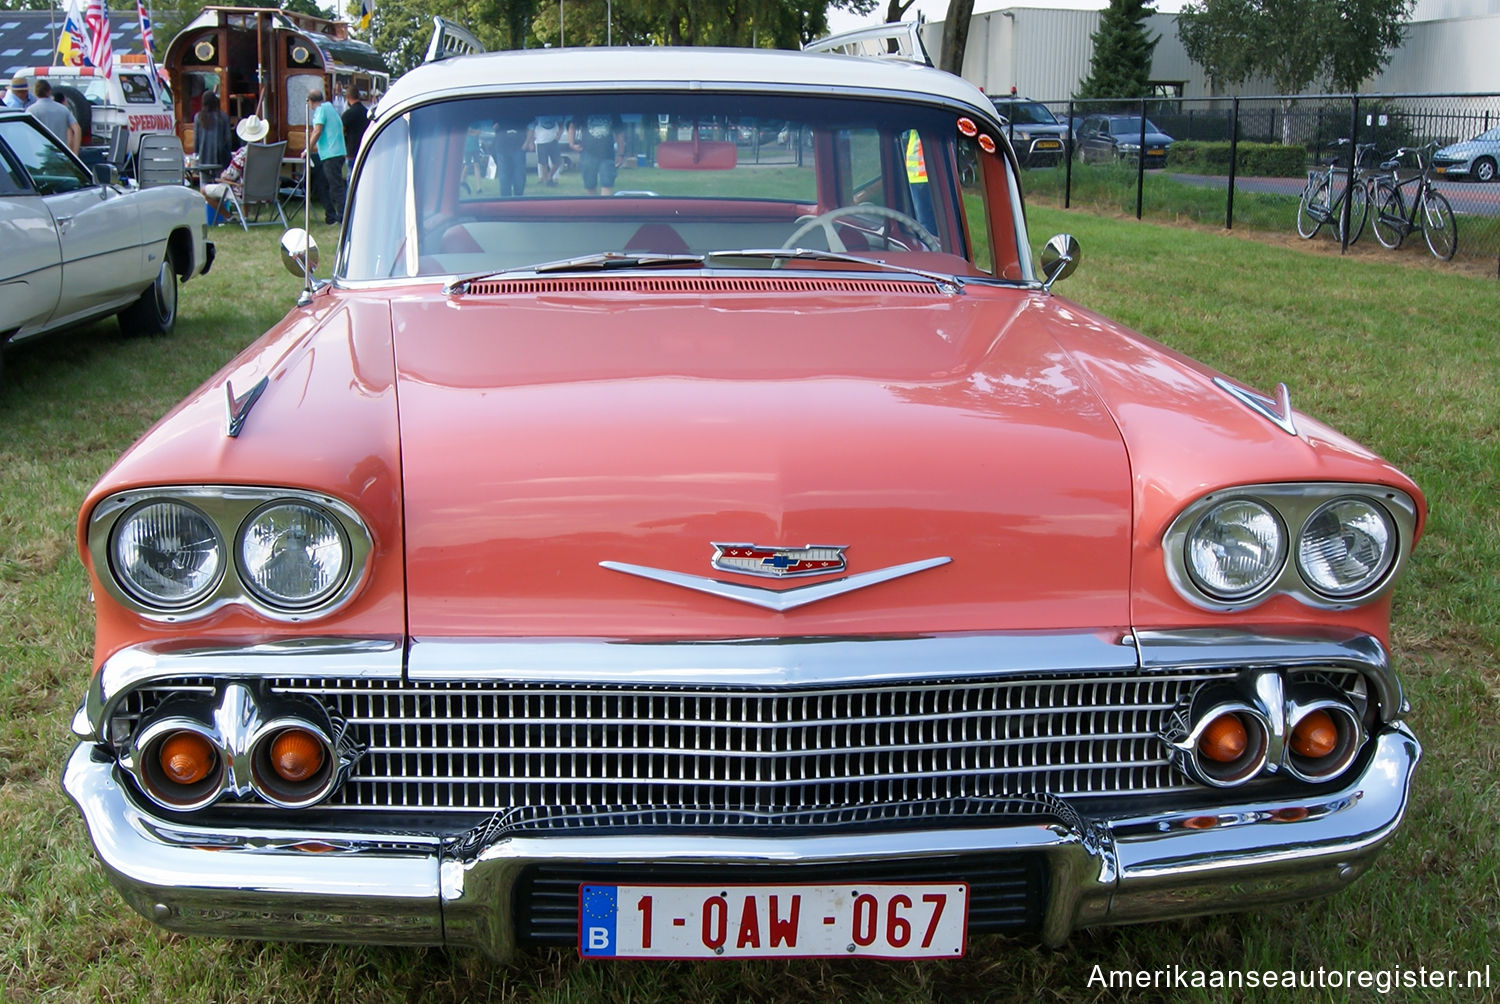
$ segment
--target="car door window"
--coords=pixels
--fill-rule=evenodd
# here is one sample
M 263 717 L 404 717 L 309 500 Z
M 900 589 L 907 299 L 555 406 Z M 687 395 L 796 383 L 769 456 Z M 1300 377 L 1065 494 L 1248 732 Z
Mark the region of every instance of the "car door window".
M 4 151 L 0 149 L 0 195 L 15 195 L 24 194 L 29 190 L 25 179 L 16 167 L 10 161 Z
M 30 177 L 38 191 L 44 195 L 63 193 L 92 186 L 92 180 L 55 140 L 39 126 L 21 118 L 0 122 L 0 138 L 13 153 L 19 164 Z

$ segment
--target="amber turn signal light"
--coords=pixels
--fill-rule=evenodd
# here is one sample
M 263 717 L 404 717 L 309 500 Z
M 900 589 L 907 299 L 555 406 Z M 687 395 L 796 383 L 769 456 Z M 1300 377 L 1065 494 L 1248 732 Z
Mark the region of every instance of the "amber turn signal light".
M 324 760 L 323 744 L 315 735 L 303 729 L 292 728 L 282 731 L 272 742 L 270 754 L 271 764 L 277 775 L 287 782 L 302 782 L 315 775 L 322 767 Z
M 1249 740 L 1245 726 L 1236 713 L 1227 712 L 1212 720 L 1200 736 L 1198 746 L 1200 755 L 1211 761 L 1219 763 L 1232 763 L 1242 756 Z
M 196 732 L 184 730 L 173 733 L 162 742 L 158 756 L 161 769 L 167 778 L 180 785 L 192 785 L 204 779 L 214 768 L 217 756 L 213 746 L 206 737 Z
M 1339 736 L 1337 727 L 1331 715 L 1326 711 L 1320 709 L 1312 711 L 1303 717 L 1293 729 L 1291 740 L 1292 751 L 1299 756 L 1314 759 L 1325 757 L 1334 751 L 1338 744 Z

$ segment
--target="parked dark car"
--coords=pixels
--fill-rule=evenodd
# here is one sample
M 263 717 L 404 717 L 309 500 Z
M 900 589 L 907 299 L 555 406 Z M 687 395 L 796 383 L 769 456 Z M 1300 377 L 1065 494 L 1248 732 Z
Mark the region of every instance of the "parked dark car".
M 1039 102 L 1017 97 L 992 98 L 1022 167 L 1056 166 L 1066 156 L 1070 141 L 1069 125 L 1057 119 L 1045 105 Z
M 1085 162 L 1111 162 L 1117 160 L 1135 161 L 1141 152 L 1141 117 L 1128 115 L 1092 115 L 1085 118 L 1079 127 L 1076 142 L 1076 157 Z M 1174 139 L 1159 130 L 1150 120 L 1145 119 L 1145 161 L 1148 168 L 1164 167 L 1167 151 Z

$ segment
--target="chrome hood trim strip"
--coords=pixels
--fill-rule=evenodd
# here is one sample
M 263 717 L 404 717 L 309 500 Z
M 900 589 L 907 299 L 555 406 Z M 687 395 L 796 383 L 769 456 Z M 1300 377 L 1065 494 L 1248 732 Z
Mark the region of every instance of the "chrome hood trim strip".
M 733 686 L 781 686 L 860 685 L 889 681 L 982 677 L 1088 670 L 1134 670 L 1138 665 L 1134 646 L 1119 644 L 1119 633 L 1072 632 L 852 638 L 772 638 L 723 641 L 637 642 L 590 639 L 475 639 L 453 638 L 414 639 L 409 649 L 407 679 L 413 682 L 505 680 L 527 682 Z
M 696 575 L 612 561 L 599 562 L 601 567 L 779 612 L 783 612 L 818 601 L 950 563 L 952 559 L 946 556 L 926 559 L 848 576 L 840 579 L 783 590 L 732 583 Z

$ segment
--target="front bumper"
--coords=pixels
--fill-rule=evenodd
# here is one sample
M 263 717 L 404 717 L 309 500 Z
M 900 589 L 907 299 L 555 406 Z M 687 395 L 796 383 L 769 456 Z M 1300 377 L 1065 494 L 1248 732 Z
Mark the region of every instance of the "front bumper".
M 1044 855 L 1049 883 L 1039 933 L 1048 944 L 1061 943 L 1071 931 L 1092 925 L 1141 922 L 1231 910 L 1328 893 L 1346 885 L 1365 869 L 1403 817 L 1421 745 L 1398 721 L 1375 734 L 1365 768 L 1337 789 L 1298 799 L 1234 803 L 1230 795 L 1211 817 L 1201 811 L 1114 818 L 1068 817 L 984 828 L 788 837 L 656 835 L 507 835 L 475 849 L 432 838 L 327 831 L 229 830 L 168 823 L 140 807 L 119 780 L 114 763 L 87 741 L 76 748 L 64 772 L 63 787 L 82 811 L 96 849 L 111 879 L 134 909 L 168 929 L 186 933 L 263 938 L 471 947 L 503 959 L 519 946 L 514 907 L 522 874 L 530 865 L 596 863 L 723 866 L 834 865 L 851 862 L 892 862 Z

